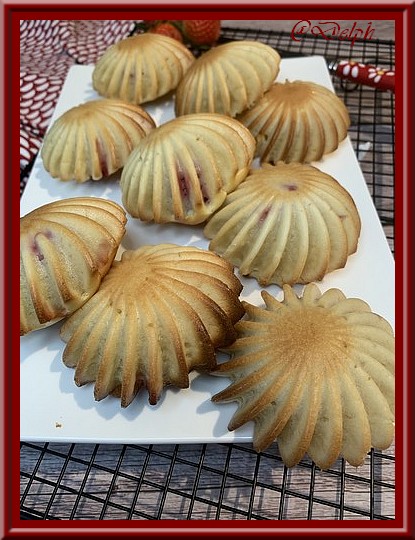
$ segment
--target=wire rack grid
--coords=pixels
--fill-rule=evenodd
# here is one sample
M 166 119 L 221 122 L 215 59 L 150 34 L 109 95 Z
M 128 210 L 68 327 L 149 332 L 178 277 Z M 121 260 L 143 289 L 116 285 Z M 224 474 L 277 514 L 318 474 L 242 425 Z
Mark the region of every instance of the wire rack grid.
M 395 514 L 395 473 L 394 446 L 383 452 L 371 450 L 363 466 L 357 469 L 340 459 L 330 469 L 322 471 L 306 458 L 295 468 L 287 469 L 280 458 L 276 443 L 259 455 L 248 444 L 150 445 L 126 445 L 35 443 L 21 442 L 21 518 L 31 520 L 81 520 L 85 519 L 156 520 L 165 519 L 188 520 L 202 519 L 261 520 L 296 520 L 300 519 L 345 520 L 392 520 Z M 394 252 L 394 95 L 334 79 L 335 92 L 345 101 L 351 116 L 350 136 L 392 252 Z M 327 58 L 351 58 L 350 42 L 305 35 L 300 42 L 294 42 L 287 32 L 257 31 L 223 28 L 222 35 L 227 39 L 252 39 L 264 42 L 279 50 L 306 55 L 321 55 Z M 356 41 L 353 47 L 353 59 L 394 69 L 394 42 L 378 40 Z M 28 175 L 30 166 L 21 174 Z

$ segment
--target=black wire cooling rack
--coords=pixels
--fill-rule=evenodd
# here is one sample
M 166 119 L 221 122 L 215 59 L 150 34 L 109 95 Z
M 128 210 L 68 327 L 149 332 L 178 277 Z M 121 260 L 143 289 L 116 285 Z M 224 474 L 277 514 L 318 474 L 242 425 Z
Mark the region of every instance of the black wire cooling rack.
M 394 447 L 384 452 L 371 451 L 364 465 L 356 469 L 339 459 L 330 470 L 322 471 L 306 458 L 295 468 L 287 470 L 279 456 L 276 443 L 260 455 L 254 452 L 251 444 L 167 445 L 126 445 L 35 443 L 22 442 L 21 447 L 21 518 L 46 520 L 119 519 L 149 520 L 168 519 L 296 520 L 302 519 L 369 520 L 391 520 L 395 514 L 395 484 Z M 335 92 L 345 101 L 350 113 L 352 124 L 349 133 L 392 251 L 394 251 L 394 95 L 334 79 Z M 394 69 L 394 42 L 378 40 L 356 41 L 352 50 L 349 42 L 304 35 L 300 42 L 294 42 L 287 32 L 256 31 L 224 28 L 221 34 L 227 39 L 251 39 L 263 41 L 278 50 L 307 55 L 321 55 L 327 58 L 349 59 L 353 50 L 353 59 Z M 23 177 L 30 171 L 30 165 L 23 173 Z

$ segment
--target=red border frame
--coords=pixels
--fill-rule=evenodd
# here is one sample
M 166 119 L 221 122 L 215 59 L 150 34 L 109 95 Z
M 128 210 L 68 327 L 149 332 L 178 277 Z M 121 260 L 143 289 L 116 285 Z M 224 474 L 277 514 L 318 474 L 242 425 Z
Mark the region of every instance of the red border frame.
M 312 7 L 304 1 L 293 0 L 289 3 L 262 3 L 253 7 L 242 2 L 221 4 L 220 0 L 200 5 L 158 3 L 136 6 L 136 2 L 126 1 L 115 8 L 110 5 L 83 4 L 82 0 L 75 0 L 69 4 L 57 5 L 47 0 L 42 3 L 0 0 L 1 7 L 0 34 L 4 36 L 4 82 L 2 90 L 4 94 L 4 176 L 2 237 L 6 248 L 0 278 L 4 293 L 2 306 L 3 324 L 0 336 L 4 338 L 2 374 L 3 395 L 0 424 L 3 436 L 3 452 L 0 463 L 0 480 L 4 483 L 0 508 L 0 538 L 35 536 L 44 537 L 80 535 L 114 537 L 135 535 L 156 536 L 176 535 L 189 536 L 227 533 L 243 536 L 276 535 L 280 537 L 307 536 L 373 536 L 385 538 L 414 538 L 414 523 L 409 512 L 409 495 L 408 486 L 412 486 L 414 468 L 410 463 L 409 421 L 411 368 L 410 364 L 409 321 L 411 293 L 409 279 L 410 172 L 414 173 L 414 168 L 410 161 L 410 129 L 413 110 L 410 98 L 412 57 L 411 42 L 411 28 L 415 28 L 414 2 L 409 0 L 393 4 L 371 0 L 364 3 L 354 0 L 333 5 L 332 0 L 321 1 Z M 19 214 L 19 198 L 17 192 L 17 157 L 19 153 L 19 133 L 17 124 L 19 85 L 17 70 L 19 63 L 19 19 L 79 19 L 134 18 L 145 13 L 146 18 L 158 18 L 161 10 L 165 19 L 191 18 L 250 19 L 319 19 L 324 14 L 325 19 L 338 20 L 344 19 L 395 20 L 396 26 L 396 225 L 395 245 L 396 267 L 396 338 L 397 380 L 403 379 L 402 393 L 397 392 L 397 442 L 402 441 L 403 452 L 396 456 L 396 520 L 379 524 L 365 521 L 351 527 L 348 522 L 331 522 L 295 521 L 292 528 L 281 522 L 245 522 L 242 527 L 239 522 L 217 521 L 192 522 L 181 521 L 137 522 L 103 521 L 61 522 L 62 527 L 48 521 L 30 522 L 20 520 L 18 475 L 19 469 L 19 363 L 18 321 L 14 290 L 17 285 L 17 222 Z

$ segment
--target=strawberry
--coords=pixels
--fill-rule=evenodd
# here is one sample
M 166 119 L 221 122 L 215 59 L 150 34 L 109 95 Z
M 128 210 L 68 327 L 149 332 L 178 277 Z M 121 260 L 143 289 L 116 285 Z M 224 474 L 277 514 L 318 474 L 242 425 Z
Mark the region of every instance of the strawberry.
M 159 20 L 144 20 L 142 21 L 143 25 L 147 28 L 151 28 L 150 27 L 154 26 L 159 23 L 163 21 Z
M 221 20 L 183 20 L 183 31 L 188 40 L 195 45 L 211 45 L 215 43 L 219 37 L 221 28 Z
M 172 38 L 182 43 L 183 43 L 183 37 L 180 31 L 177 27 L 172 24 L 168 22 L 163 22 L 165 23 L 160 23 L 153 26 L 147 32 L 154 33 L 164 35 Z

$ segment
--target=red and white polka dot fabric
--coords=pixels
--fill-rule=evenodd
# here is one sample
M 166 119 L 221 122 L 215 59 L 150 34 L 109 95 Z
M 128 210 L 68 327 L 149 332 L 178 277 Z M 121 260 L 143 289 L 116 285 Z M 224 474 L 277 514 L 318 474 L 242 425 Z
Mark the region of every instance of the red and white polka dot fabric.
M 126 37 L 132 32 L 135 26 L 134 21 L 68 21 L 68 27 L 70 30 L 70 35 L 65 44 L 65 51 L 80 64 L 95 64 L 97 60 L 105 51 L 108 47 Z
M 109 46 L 130 35 L 134 32 L 136 21 L 83 21 L 71 20 L 67 21 L 49 20 L 23 20 L 20 24 L 20 147 L 21 193 L 24 188 L 31 165 L 38 152 L 69 69 L 73 64 L 93 64 Z

